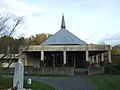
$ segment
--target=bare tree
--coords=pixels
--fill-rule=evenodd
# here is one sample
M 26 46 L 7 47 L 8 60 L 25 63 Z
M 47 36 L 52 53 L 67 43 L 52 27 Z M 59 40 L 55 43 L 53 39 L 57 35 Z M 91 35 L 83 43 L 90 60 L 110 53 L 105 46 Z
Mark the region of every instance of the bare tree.
M 0 36 L 4 36 L 2 35 L 6 34 L 7 25 L 6 21 L 7 23 L 10 18 L 7 16 L 6 17 L 1 14 L 0 15 Z
M 14 15 L 2 14 L 0 14 L 0 37 L 2 37 L 4 35 L 8 35 L 10 38 L 12 35 L 22 23 L 23 23 L 24 19 L 23 17 L 19 17 Z M 11 56 L 10 53 L 10 40 L 8 40 L 6 44 L 7 44 L 7 48 L 5 48 L 5 52 L 4 52 L 3 56 L 0 57 L 0 67 L 4 61 L 2 60 L 7 56 Z M 10 57 L 9 58 L 10 60 Z

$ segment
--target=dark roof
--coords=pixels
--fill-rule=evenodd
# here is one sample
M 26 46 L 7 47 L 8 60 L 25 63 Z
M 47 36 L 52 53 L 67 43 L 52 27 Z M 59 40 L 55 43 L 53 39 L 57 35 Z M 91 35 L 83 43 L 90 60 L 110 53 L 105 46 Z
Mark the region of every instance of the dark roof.
M 56 33 L 48 39 L 41 44 L 42 45 L 76 45 L 87 44 L 87 43 L 77 37 L 66 29 L 65 25 L 64 14 L 62 17 L 61 29 Z

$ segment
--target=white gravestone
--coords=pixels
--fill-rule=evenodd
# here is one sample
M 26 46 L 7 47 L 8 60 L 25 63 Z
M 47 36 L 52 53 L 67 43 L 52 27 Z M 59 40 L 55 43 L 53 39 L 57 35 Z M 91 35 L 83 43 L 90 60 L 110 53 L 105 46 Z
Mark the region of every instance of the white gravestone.
M 21 59 L 19 59 L 16 64 L 15 67 L 14 72 L 13 83 L 13 87 L 17 87 L 17 90 L 19 90 L 23 89 L 23 85 L 24 77 L 24 66 L 22 62 L 21 63 Z

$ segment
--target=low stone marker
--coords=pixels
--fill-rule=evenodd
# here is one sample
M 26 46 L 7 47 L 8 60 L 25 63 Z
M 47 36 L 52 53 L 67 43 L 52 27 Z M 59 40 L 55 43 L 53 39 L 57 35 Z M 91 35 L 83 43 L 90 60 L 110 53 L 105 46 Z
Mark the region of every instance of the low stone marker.
M 13 83 L 13 88 L 17 88 L 17 90 L 19 90 L 23 89 L 23 85 L 24 77 L 24 67 L 23 62 L 22 64 L 20 57 L 15 66 L 14 72 Z
M 32 80 L 30 79 L 28 79 L 27 82 L 27 84 L 31 85 L 32 84 Z

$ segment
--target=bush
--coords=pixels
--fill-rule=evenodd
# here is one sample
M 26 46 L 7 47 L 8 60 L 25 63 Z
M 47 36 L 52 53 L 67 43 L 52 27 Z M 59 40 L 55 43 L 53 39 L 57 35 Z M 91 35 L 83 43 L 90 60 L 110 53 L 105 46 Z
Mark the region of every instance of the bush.
M 120 74 L 120 65 L 111 65 L 104 67 L 105 73 L 108 74 Z

